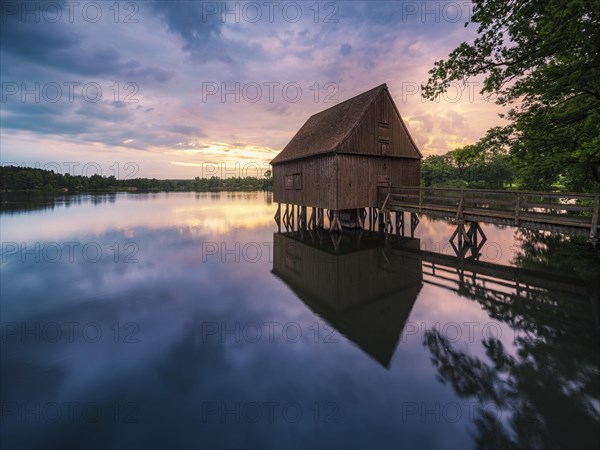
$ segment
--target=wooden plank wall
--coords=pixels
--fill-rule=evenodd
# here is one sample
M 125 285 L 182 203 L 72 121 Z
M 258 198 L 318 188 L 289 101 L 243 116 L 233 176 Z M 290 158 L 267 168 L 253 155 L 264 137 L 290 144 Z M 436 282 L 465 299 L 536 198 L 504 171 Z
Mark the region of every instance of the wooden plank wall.
M 377 183 L 386 180 L 393 186 L 419 186 L 420 178 L 420 160 L 407 158 L 380 157 L 356 155 L 338 155 L 338 174 L 337 193 L 339 209 L 347 209 L 377 206 Z
M 419 158 L 417 150 L 412 143 L 397 114 L 390 98 L 386 91 L 382 91 L 371 107 L 366 113 L 362 120 L 349 137 L 338 149 L 338 153 L 354 153 L 380 155 L 379 142 L 379 131 L 378 122 L 389 122 L 389 147 L 387 153 L 388 156 L 411 157 Z
M 299 205 L 330 209 L 337 209 L 337 183 L 335 155 L 331 155 L 302 159 L 273 166 L 273 201 L 278 203 Z M 285 189 L 285 175 L 301 172 L 301 189 Z

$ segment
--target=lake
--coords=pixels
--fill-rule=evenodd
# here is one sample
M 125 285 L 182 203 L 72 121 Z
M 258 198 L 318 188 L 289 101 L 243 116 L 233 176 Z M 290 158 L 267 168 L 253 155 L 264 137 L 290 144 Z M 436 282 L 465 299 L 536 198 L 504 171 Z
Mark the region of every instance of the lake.
M 595 448 L 600 438 L 600 359 L 598 343 L 598 251 L 566 237 L 486 225 L 482 226 L 487 238 L 478 258 L 458 259 L 447 241 L 454 228 L 446 222 L 422 219 L 412 238 L 348 232 L 337 242 L 326 232 L 279 232 L 273 218 L 276 208 L 268 192 L 250 193 L 124 193 L 51 197 L 3 194 L 1 222 L 1 441 L 4 448 L 526 448 Z

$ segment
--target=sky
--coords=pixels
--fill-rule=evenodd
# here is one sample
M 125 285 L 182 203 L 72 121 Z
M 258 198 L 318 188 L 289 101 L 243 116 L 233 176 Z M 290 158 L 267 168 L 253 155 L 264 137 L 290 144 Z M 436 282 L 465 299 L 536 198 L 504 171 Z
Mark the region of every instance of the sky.
M 472 42 L 476 35 L 476 25 L 465 26 L 473 9 L 469 1 L 265 1 L 243 2 L 159 1 L 1 1 L 0 55 L 0 163 L 39 167 L 74 175 L 114 175 L 118 178 L 144 177 L 170 179 L 218 176 L 262 176 L 269 163 L 311 115 L 385 82 L 411 134 L 424 156 L 439 154 L 477 141 L 489 127 L 501 124 L 499 107 L 479 94 L 482 81 L 474 79 L 467 86 L 455 82 L 446 95 L 434 102 L 420 98 L 420 89 L 435 61 L 444 58 L 463 41 Z

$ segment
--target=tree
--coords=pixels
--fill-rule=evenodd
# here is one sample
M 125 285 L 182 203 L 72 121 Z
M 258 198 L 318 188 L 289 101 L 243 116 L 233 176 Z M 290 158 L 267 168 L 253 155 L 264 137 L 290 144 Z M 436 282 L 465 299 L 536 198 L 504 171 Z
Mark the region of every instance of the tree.
M 547 188 L 561 179 L 569 189 L 600 191 L 600 2 L 593 0 L 474 0 L 472 21 L 478 24 L 478 36 L 471 45 L 463 42 L 450 54 L 448 59 L 435 62 L 426 85 L 422 86 L 424 98 L 434 99 L 446 91 L 452 82 L 459 80 L 465 82 L 474 76 L 484 76 L 482 95 L 495 96 L 497 104 L 510 106 L 509 113 L 500 116 L 508 120 L 508 125 L 491 129 L 475 146 L 480 151 L 509 152 L 518 163 L 523 184 L 529 188 Z
M 454 165 L 454 161 L 450 152 L 443 155 L 433 155 L 429 156 L 422 162 L 421 173 L 421 177 L 425 186 L 427 187 L 434 186 L 447 186 L 459 179 Z

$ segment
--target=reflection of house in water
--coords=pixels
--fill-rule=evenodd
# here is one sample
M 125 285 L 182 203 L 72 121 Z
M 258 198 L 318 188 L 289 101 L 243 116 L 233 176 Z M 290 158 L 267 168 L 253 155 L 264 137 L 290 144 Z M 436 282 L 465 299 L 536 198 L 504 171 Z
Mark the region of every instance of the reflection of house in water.
M 283 280 L 305 304 L 383 365 L 388 367 L 403 329 L 423 283 L 453 291 L 462 297 L 477 301 L 492 319 L 506 323 L 517 332 L 545 332 L 553 330 L 571 338 L 596 339 L 600 330 L 599 286 L 597 280 L 592 282 L 540 271 L 513 267 L 420 250 L 418 240 L 403 238 L 397 241 L 379 239 L 376 234 L 338 234 L 339 242 L 327 234 L 312 232 L 274 233 L 274 246 L 273 273 Z
M 403 329 L 422 286 L 422 266 L 418 253 L 401 254 L 385 248 L 384 242 L 379 239 L 363 239 L 358 242 L 354 236 L 343 236 L 342 241 L 334 247 L 328 235 L 323 241 L 313 241 L 307 236 L 303 241 L 299 232 L 274 234 L 273 261 L 273 273 L 285 282 L 306 305 L 327 321 L 336 329 L 384 366 L 388 368 Z M 413 245 L 418 249 L 420 241 L 412 240 Z

